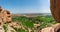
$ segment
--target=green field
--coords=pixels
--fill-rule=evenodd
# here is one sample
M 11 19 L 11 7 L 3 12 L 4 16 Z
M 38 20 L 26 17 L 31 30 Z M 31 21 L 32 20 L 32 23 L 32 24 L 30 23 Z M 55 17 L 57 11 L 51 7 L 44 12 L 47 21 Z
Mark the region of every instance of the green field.
M 34 30 L 38 31 L 39 30 L 46 27 L 49 27 L 57 23 L 53 18 L 52 16 L 40 16 L 32 17 L 20 16 L 16 16 L 12 18 L 13 20 L 13 22 L 17 22 L 21 23 L 21 25 L 26 29 L 25 30 L 21 28 L 21 29 L 16 30 L 18 31 L 25 32 L 29 31 L 28 28 L 32 30 L 31 32 L 34 32 Z M 34 24 L 40 24 L 40 26 L 35 27 Z M 28 31 L 24 31 L 26 30 L 27 30 Z

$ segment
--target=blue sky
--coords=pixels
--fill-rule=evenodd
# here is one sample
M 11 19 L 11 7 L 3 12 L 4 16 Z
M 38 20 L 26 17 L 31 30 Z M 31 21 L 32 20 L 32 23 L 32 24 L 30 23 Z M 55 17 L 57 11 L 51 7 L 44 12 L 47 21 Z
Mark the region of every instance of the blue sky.
M 49 1 L 51 0 L 0 0 L 0 6 L 4 7 L 3 8 L 8 10 L 12 13 L 50 13 L 50 2 Z

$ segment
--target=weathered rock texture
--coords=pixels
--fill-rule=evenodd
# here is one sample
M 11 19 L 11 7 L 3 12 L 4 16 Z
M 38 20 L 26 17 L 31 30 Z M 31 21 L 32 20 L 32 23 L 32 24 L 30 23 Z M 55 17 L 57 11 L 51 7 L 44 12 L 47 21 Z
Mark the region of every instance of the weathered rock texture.
M 12 20 L 12 18 L 10 12 L 7 10 L 5 10 L 0 7 L 0 17 L 3 23 L 4 22 L 5 23 L 13 21 Z
M 10 12 L 7 10 L 2 9 L 2 7 L 0 7 L 0 32 L 4 32 L 5 31 L 3 27 L 4 24 L 7 23 L 11 22 L 12 20 L 12 18 Z M 10 29 L 7 30 L 10 31 L 12 29 L 8 30 Z
M 40 31 L 43 32 L 54 32 L 54 28 L 52 27 L 46 27 L 48 28 L 44 28 Z
M 57 24 L 51 27 L 47 27 L 40 30 L 40 32 L 60 32 L 60 23 L 57 23 Z
M 57 23 L 54 27 L 54 32 L 60 32 L 60 23 Z
M 60 0 L 50 0 L 50 6 L 51 12 L 55 20 L 59 23 L 60 23 Z

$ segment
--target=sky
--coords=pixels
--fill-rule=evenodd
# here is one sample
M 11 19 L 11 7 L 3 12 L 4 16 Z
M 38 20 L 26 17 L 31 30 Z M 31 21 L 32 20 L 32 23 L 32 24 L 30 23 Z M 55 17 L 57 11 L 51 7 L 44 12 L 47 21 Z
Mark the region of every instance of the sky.
M 2 6 L 2 8 L 3 8 L 10 11 L 12 13 L 50 13 L 50 0 L 0 0 L 0 6 Z

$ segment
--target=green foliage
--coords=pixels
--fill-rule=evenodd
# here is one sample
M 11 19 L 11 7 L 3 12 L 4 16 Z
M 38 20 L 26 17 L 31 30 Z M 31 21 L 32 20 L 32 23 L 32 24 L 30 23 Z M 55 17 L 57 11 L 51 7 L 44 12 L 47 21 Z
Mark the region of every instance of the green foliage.
M 25 21 L 27 22 L 23 22 L 22 24 L 27 27 L 31 28 L 34 27 L 33 22 Z
M 18 28 L 20 29 L 14 28 L 16 31 L 17 32 L 26 32 L 24 31 L 26 30 L 22 29 Z
M 12 29 L 11 32 L 14 32 Z
M 34 28 L 34 23 L 39 24 L 40 23 L 40 26 L 37 27 L 39 29 L 51 26 L 57 23 L 57 22 L 54 20 L 52 16 L 48 16 L 48 15 L 47 16 L 37 16 L 37 17 L 25 17 L 25 16 L 17 16 L 12 18 L 14 22 L 20 22 L 24 27 L 27 27 L 27 30 L 28 28 Z M 22 29 L 18 29 L 17 31 L 22 31 Z M 23 32 L 24 32 L 24 29 Z M 15 29 L 16 30 L 16 29 Z

